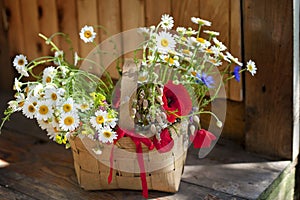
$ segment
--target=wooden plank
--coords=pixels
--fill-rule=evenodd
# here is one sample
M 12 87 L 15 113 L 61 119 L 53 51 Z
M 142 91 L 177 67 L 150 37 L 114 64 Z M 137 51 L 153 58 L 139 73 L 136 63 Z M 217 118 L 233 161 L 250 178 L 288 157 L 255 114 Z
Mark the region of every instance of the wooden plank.
M 30 60 L 34 59 L 41 55 L 42 45 L 42 41 L 38 36 L 39 31 L 38 12 L 38 7 L 37 0 L 24 0 L 20 1 L 20 7 L 22 15 L 21 14 L 23 27 L 22 34 L 24 38 L 24 53 L 27 57 Z
M 79 30 L 80 32 L 81 28 L 85 26 L 85 25 L 92 26 L 98 25 L 97 3 L 97 1 L 95 0 L 78 0 L 77 3 L 78 23 Z M 80 51 L 80 57 L 86 57 L 88 54 L 95 46 L 94 44 L 88 43 L 84 43 L 81 39 L 79 43 Z M 94 40 L 95 45 L 96 44 L 98 44 L 99 39 L 99 35 L 98 34 Z M 95 28 L 94 30 L 97 32 L 97 31 Z
M 171 0 L 162 0 L 164 1 L 158 0 L 146 0 L 145 3 L 145 25 L 148 27 L 152 25 L 156 25 L 161 21 L 161 17 L 163 14 L 167 14 L 171 15 Z
M 3 37 L 0 37 L 0 44 L 1 48 L 0 53 L 0 68 L 1 72 L 0 77 L 0 88 L 7 91 L 12 89 L 14 69 L 11 62 L 10 56 L 10 52 L 8 34 L 8 16 L 9 8 L 5 6 L 3 1 L 1 1 L 0 4 L 0 10 L 1 14 L 0 18 L 0 22 L 4 22 L 0 24 L 0 35 Z
M 240 0 L 230 0 L 230 30 L 229 35 L 230 33 L 229 40 L 229 44 L 230 42 L 229 48 L 231 53 L 241 61 L 242 61 L 241 48 L 241 33 L 242 29 L 241 24 L 241 17 Z M 242 75 L 241 78 L 240 82 L 238 82 L 234 79 L 230 80 L 229 85 L 229 94 L 228 98 L 232 100 L 238 101 L 242 101 L 243 100 L 242 81 Z M 235 66 L 233 64 L 231 67 L 231 71 L 233 71 Z
M 44 34 L 46 37 L 50 37 L 53 34 L 58 32 L 58 25 L 57 12 L 56 1 L 55 1 L 38 0 L 38 9 L 39 29 L 40 33 Z M 39 38 L 42 44 L 42 55 L 54 55 L 54 52 L 51 52 L 51 46 L 45 44 L 43 39 Z M 58 47 L 59 45 L 59 41 L 57 37 L 56 36 L 53 40 L 53 41 Z
M 13 190 L 6 185 L 2 186 L 0 184 L 0 199 L 5 200 L 17 199 L 20 200 L 33 200 L 36 198 L 33 198 L 18 191 Z
M 186 182 L 209 188 L 213 188 L 215 190 L 247 199 L 256 199 L 266 190 L 271 187 L 273 183 L 291 163 L 290 161 L 269 161 L 266 159 L 257 155 L 245 152 L 242 148 L 230 141 L 226 140 L 219 140 L 218 143 L 205 159 L 197 159 L 198 153 L 198 149 L 190 148 L 183 175 L 182 180 Z M 203 148 L 200 152 L 205 151 Z
M 199 0 L 187 0 L 183 1 L 173 0 L 172 3 L 172 14 L 174 18 L 175 22 L 175 27 L 182 26 L 187 28 L 188 27 L 193 27 L 196 29 L 197 29 L 196 25 L 191 22 L 191 17 L 199 17 L 200 15 L 200 9 L 201 9 Z
M 65 55 L 68 62 L 73 64 L 74 62 L 74 53 L 79 51 L 79 42 L 80 38 L 79 35 L 79 31 L 80 31 L 77 25 L 78 24 L 77 19 L 78 21 L 77 16 L 76 1 L 74 0 L 68 0 L 67 4 L 65 0 L 58 0 L 56 1 L 57 5 L 58 21 L 59 31 L 64 33 L 67 34 L 70 39 L 72 43 L 70 45 L 68 42 L 65 37 L 60 37 L 59 40 L 60 48 L 64 50 Z
M 220 37 L 219 35 L 218 38 L 225 46 L 229 47 L 230 19 L 230 0 L 225 0 L 221 1 L 217 0 L 212 0 L 208 1 L 204 0 L 200 0 L 200 18 L 207 20 L 212 22 L 212 23 L 211 27 L 205 27 L 201 30 L 209 30 L 216 31 L 220 33 Z M 226 95 L 229 96 L 228 83 L 228 82 L 224 84 L 226 92 Z M 224 64 L 220 66 L 217 68 L 221 71 L 226 68 L 227 64 L 223 63 Z M 205 34 L 202 34 L 202 37 L 207 38 L 209 37 Z M 227 74 L 223 77 L 226 78 Z
M 121 0 L 121 11 L 122 27 L 122 31 L 123 31 L 136 28 L 143 27 L 145 26 L 145 3 L 144 1 L 136 0 Z M 135 53 L 131 52 L 133 53 L 128 53 L 123 57 L 126 58 L 133 58 Z M 128 41 L 123 41 L 123 46 L 126 46 Z M 142 56 L 138 53 L 138 57 Z
M 98 17 L 99 25 L 103 26 L 105 28 L 103 29 L 98 29 L 100 33 L 100 40 L 101 42 L 113 35 L 121 32 L 121 24 L 120 1 L 118 0 L 111 0 L 109 1 L 105 0 L 101 0 L 99 1 L 98 2 Z M 113 78 L 117 79 L 119 76 L 118 72 L 116 69 L 117 61 L 108 66 L 107 70 Z M 117 46 L 122 47 L 122 41 L 113 41 Z
M 246 60 L 251 59 L 255 60 L 258 66 L 257 76 L 253 77 L 248 73 L 246 75 L 246 94 L 245 98 L 246 108 L 246 149 L 256 152 L 283 158 L 292 159 L 292 151 L 293 101 L 292 103 L 293 87 L 293 41 L 293 13 L 292 0 L 287 1 L 283 0 L 274 1 L 268 0 L 264 0 L 258 1 L 250 0 L 244 2 L 243 11 L 244 12 L 245 56 Z
M 8 40 L 10 45 L 9 51 L 9 55 L 12 57 L 16 55 L 17 54 L 21 53 L 26 54 L 25 49 L 24 44 L 25 46 L 23 34 L 15 34 L 18 33 L 22 33 L 23 31 L 23 18 L 21 15 L 20 1 L 18 0 L 4 0 L 5 10 L 7 21 Z

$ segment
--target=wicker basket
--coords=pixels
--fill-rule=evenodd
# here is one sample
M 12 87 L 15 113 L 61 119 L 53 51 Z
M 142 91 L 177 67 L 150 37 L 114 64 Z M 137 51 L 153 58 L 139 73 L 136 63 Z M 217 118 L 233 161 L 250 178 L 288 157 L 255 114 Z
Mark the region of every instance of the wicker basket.
M 90 152 L 83 143 L 80 138 L 76 137 L 70 140 L 74 160 L 74 164 L 77 177 L 80 186 L 86 190 L 126 189 L 142 190 L 142 186 L 137 157 L 135 146 L 130 137 L 124 137 L 119 140 L 119 145 L 114 150 L 114 165 L 118 170 L 118 165 L 129 169 L 136 169 L 135 172 L 126 172 L 113 169 L 112 176 L 112 182 L 108 185 L 108 178 L 110 171 L 110 154 L 112 145 L 107 145 L 103 150 L 102 154 L 97 157 Z M 149 151 L 147 147 L 142 144 L 144 155 L 144 161 L 147 185 L 149 190 L 155 190 L 169 192 L 174 192 L 178 191 L 180 181 L 186 158 L 186 150 L 184 147 L 184 134 L 177 137 L 176 133 L 173 133 L 174 141 L 174 147 L 168 152 L 164 153 L 160 153 L 155 149 Z M 158 169 L 152 172 L 151 169 Z M 127 155 L 124 151 L 129 152 Z

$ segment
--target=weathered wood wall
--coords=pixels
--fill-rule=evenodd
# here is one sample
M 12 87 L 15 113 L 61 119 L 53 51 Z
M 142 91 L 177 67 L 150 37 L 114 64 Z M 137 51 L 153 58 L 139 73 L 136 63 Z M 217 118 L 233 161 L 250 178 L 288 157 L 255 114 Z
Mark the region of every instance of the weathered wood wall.
M 23 53 L 30 59 L 40 56 L 50 54 L 49 46 L 45 45 L 43 40 L 38 37 L 38 33 L 42 33 L 48 36 L 56 32 L 63 32 L 69 35 L 73 43 L 74 50 L 79 52 L 80 57 L 84 57 L 93 49 L 94 45 L 88 45 L 79 40 L 79 31 L 85 25 L 101 25 L 105 27 L 109 34 L 105 34 L 101 29 L 95 42 L 101 42 L 109 36 L 126 30 L 143 26 L 149 26 L 158 23 L 162 14 L 168 13 L 174 16 L 176 26 L 195 27 L 197 26 L 190 21 L 191 16 L 197 16 L 212 21 L 213 24 L 211 29 L 221 32 L 220 38 L 237 57 L 241 58 L 241 48 L 240 4 L 240 0 L 211 0 L 209 1 L 203 0 L 108 0 L 9 0 L 1 0 L 3 5 L 2 10 L 2 21 L 4 26 L 1 30 L 6 38 L 8 42 L 6 50 L 11 60 L 16 54 Z M 232 81 L 228 86 L 228 95 L 230 99 L 241 101 L 242 95 L 240 83 Z M 5 69 L 11 65 L 8 61 L 6 67 L 2 66 L 6 75 L 6 81 L 1 84 L 1 88 L 10 89 L 13 81 L 14 73 L 12 67 Z M 68 45 L 62 38 L 55 40 L 56 44 L 63 49 L 68 49 Z
M 257 76 L 253 77 L 247 73 L 246 80 L 246 91 L 245 95 L 246 115 L 246 147 L 250 150 L 270 155 L 287 158 L 291 158 L 293 145 L 292 141 L 293 129 L 293 40 L 293 0 L 279 0 L 275 1 L 269 0 L 247 0 L 243 6 L 244 14 L 245 53 L 246 60 L 252 58 L 260 65 Z

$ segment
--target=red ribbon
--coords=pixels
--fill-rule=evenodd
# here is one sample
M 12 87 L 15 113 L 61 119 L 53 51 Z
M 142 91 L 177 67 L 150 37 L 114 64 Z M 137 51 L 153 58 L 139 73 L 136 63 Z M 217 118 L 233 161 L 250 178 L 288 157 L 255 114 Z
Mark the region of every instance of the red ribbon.
M 147 185 L 145 168 L 143 156 L 142 146 L 141 142 L 142 143 L 147 146 L 149 150 L 153 150 L 154 146 L 153 142 L 148 138 L 143 136 L 137 136 L 136 134 L 126 130 L 127 131 L 120 129 L 122 128 L 118 128 L 117 131 L 118 137 L 114 142 L 115 145 L 117 141 L 123 137 L 126 136 L 130 137 L 135 144 L 136 146 L 136 150 L 138 162 L 140 169 L 140 179 L 141 177 L 143 196 L 146 198 L 148 198 L 148 189 Z M 113 162 L 113 158 L 114 144 L 111 150 L 110 161 L 110 172 L 108 178 L 108 183 L 110 184 L 112 180 Z

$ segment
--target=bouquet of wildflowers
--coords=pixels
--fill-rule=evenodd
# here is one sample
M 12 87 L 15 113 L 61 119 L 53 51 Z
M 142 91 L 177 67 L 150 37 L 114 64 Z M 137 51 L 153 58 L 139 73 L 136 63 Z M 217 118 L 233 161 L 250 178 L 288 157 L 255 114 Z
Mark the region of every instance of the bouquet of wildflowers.
M 165 147 L 173 141 L 169 130 L 174 124 L 184 119 L 189 121 L 190 140 L 194 142 L 195 148 L 208 147 L 211 141 L 216 138 L 213 134 L 201 128 L 199 115 L 208 113 L 217 119 L 217 126 L 222 127 L 222 123 L 215 114 L 205 109 L 218 95 L 207 95 L 212 91 L 217 94 L 223 82 L 233 78 L 240 82 L 240 73 L 247 69 L 253 76 L 256 72 L 256 65 L 251 59 L 243 69 L 242 63 L 228 52 L 226 46 L 218 39 L 219 33 L 205 29 L 210 26 L 211 22 L 194 17 L 191 18 L 192 22 L 198 25 L 198 29 L 179 27 L 172 31 L 174 23 L 172 16 L 163 15 L 159 24 L 148 28 L 140 28 L 140 33 L 144 35 L 145 41 L 141 46 L 142 58 L 133 58 L 139 63 L 138 70 L 138 87 L 130 109 L 131 116 L 137 126 L 137 131 L 150 133 L 151 139 L 156 149 L 162 152 L 168 151 L 173 146 Z M 20 111 L 28 118 L 36 119 L 41 129 L 46 130 L 48 137 L 60 144 L 64 144 L 69 147 L 68 139 L 72 136 L 87 137 L 102 144 L 113 143 L 117 140 L 120 132 L 118 125 L 118 104 L 113 102 L 112 95 L 115 86 L 109 74 L 105 73 L 104 78 L 85 71 L 78 68 L 79 61 L 84 60 L 75 53 L 72 63 L 66 60 L 64 52 L 53 43 L 52 38 L 63 33 L 59 33 L 48 38 L 43 35 L 39 34 L 52 49 L 54 56 L 40 57 L 28 62 L 25 55 L 17 55 L 12 64 L 21 75 L 15 79 L 13 88 L 16 92 L 14 100 L 9 101 L 3 122 L 7 121 L 12 113 Z M 79 34 L 81 39 L 86 43 L 92 43 L 97 34 L 92 26 L 84 26 Z M 33 69 L 41 65 L 46 66 L 40 75 L 34 74 Z M 21 78 L 32 76 L 34 81 L 23 82 Z M 215 72 L 223 63 L 227 63 L 225 70 Z M 220 73 L 221 81 L 214 79 L 216 73 Z M 230 71 L 231 64 L 235 66 L 234 70 Z

